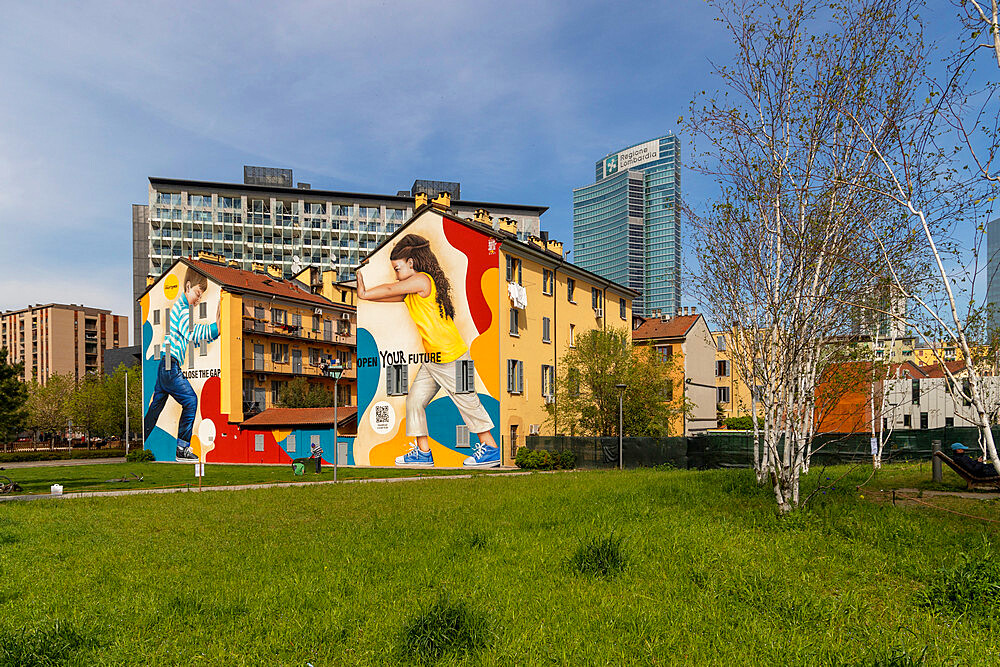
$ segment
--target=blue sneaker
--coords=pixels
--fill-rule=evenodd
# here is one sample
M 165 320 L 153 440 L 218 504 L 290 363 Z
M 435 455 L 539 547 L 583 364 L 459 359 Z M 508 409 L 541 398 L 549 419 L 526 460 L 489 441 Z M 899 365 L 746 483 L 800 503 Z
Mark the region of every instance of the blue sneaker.
M 500 452 L 499 447 L 493 446 L 488 446 L 480 443 L 473 455 L 465 459 L 463 463 L 463 467 L 473 467 L 482 468 L 499 467 L 501 462 Z
M 425 466 L 432 467 L 434 464 L 432 453 L 431 451 L 424 452 L 419 449 L 415 443 L 410 443 L 410 450 L 402 456 L 396 457 L 395 461 L 395 465 L 400 466 Z

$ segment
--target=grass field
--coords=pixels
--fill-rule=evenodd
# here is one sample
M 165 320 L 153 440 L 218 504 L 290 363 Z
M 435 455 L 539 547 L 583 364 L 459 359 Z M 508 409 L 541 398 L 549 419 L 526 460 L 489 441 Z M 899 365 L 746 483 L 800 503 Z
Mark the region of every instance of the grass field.
M 901 483 L 909 487 L 930 472 L 912 466 L 887 469 L 867 489 L 855 490 L 860 471 L 820 494 L 807 512 L 777 518 L 767 491 L 756 486 L 748 470 L 583 472 L 378 485 L 317 486 L 220 493 L 85 499 L 0 504 L 0 665 L 64 664 L 293 665 L 386 664 L 440 658 L 443 664 L 717 664 L 995 665 L 1000 661 L 1000 567 L 979 565 L 979 555 L 995 559 L 1000 525 L 953 513 L 1000 519 L 996 501 L 952 499 L 947 512 L 924 506 L 872 502 L 878 489 Z M 814 472 L 805 487 L 835 479 L 842 468 Z
M 48 494 L 52 484 L 62 484 L 67 494 L 76 492 L 147 488 L 198 487 L 198 480 L 194 475 L 194 467 L 190 464 L 156 463 L 115 463 L 111 464 L 85 464 L 69 466 L 42 466 L 10 469 L 0 472 L 17 482 L 23 489 L 22 494 Z M 203 486 L 221 486 L 264 483 L 332 481 L 334 474 L 333 466 L 323 466 L 321 474 L 315 474 L 310 466 L 302 476 L 295 476 L 291 466 L 217 465 L 207 464 L 202 482 Z M 458 474 L 489 474 L 489 471 L 454 469 L 445 470 L 402 468 L 355 468 L 339 467 L 338 479 L 365 479 L 370 478 L 453 475 Z M 135 473 L 143 478 L 141 482 L 133 481 L 126 483 L 115 481 Z

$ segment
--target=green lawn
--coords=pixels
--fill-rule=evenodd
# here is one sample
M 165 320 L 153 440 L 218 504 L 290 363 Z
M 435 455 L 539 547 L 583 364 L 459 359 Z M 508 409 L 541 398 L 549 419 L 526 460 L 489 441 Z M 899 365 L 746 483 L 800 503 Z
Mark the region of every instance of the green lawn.
M 117 464 L 85 464 L 69 466 L 34 467 L 10 469 L 0 472 L 17 482 L 23 489 L 24 494 L 49 494 L 51 484 L 63 484 L 65 493 L 139 488 L 198 487 L 198 480 L 194 475 L 194 466 L 190 464 L 156 463 L 121 463 Z M 309 465 L 302 476 L 293 475 L 292 466 L 218 465 L 207 464 L 202 482 L 203 486 L 218 486 L 262 483 L 332 481 L 334 474 L 333 466 L 324 466 L 318 476 Z M 488 471 L 452 469 L 447 470 L 394 468 L 355 468 L 339 467 L 338 479 L 347 479 L 449 475 L 462 474 L 488 474 Z M 114 481 L 128 475 L 131 479 L 131 472 L 143 477 L 142 481 L 125 483 Z
M 776 517 L 768 490 L 756 487 L 748 470 L 660 471 L 643 470 L 438 480 L 415 483 L 300 487 L 221 493 L 154 495 L 1 504 L 0 509 L 0 665 L 61 664 L 293 665 L 392 664 L 433 653 L 417 651 L 459 639 L 443 664 L 613 664 L 818 665 L 999 664 L 1000 603 L 977 592 L 1000 584 L 1000 570 L 962 564 L 963 554 L 996 556 L 1000 526 L 921 506 L 873 502 L 854 487 L 865 475 L 861 469 L 818 496 L 811 509 L 786 518 Z M 890 468 L 871 484 L 874 490 L 896 475 L 911 487 L 920 470 Z M 961 511 L 1000 518 L 995 501 L 965 500 Z M 804 488 L 836 478 L 840 468 L 814 472 Z M 600 576 L 602 562 L 625 565 L 621 572 Z M 595 554 L 582 548 L 593 542 L 604 549 Z

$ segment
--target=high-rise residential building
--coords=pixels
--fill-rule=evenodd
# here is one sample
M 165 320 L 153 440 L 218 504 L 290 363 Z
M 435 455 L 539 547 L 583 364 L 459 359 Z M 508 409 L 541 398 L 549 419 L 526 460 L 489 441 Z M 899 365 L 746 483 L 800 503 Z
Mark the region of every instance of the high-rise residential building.
M 401 190 L 395 195 L 318 190 L 305 183 L 294 184 L 292 170 L 244 166 L 244 183 L 228 183 L 149 177 L 148 204 L 133 204 L 133 293 L 136 300 L 146 289 L 147 277 L 158 278 L 177 258 L 194 257 L 202 250 L 236 262 L 240 269 L 251 270 L 254 264 L 278 267 L 285 278 L 290 278 L 309 266 L 336 271 L 338 281 L 352 280 L 354 267 L 413 214 L 415 194 L 450 194 L 452 211 L 469 218 L 482 208 L 496 218 L 516 221 L 521 239 L 539 235 L 540 217 L 548 207 L 460 200 L 460 183 L 416 180 L 409 191 Z M 135 340 L 141 340 L 139 305 L 135 305 Z
M 680 307 L 681 226 L 680 221 L 680 140 L 672 133 L 609 154 L 596 162 L 596 183 L 573 190 L 574 262 L 581 267 L 639 292 L 643 295 L 634 301 L 635 313 L 645 315 L 675 315 Z
M 1000 327 L 1000 217 L 987 224 L 987 302 L 990 306 L 989 316 L 992 327 L 996 328 Z
M 8 361 L 24 363 L 23 379 L 28 382 L 37 381 L 44 384 L 53 373 L 66 374 L 79 381 L 86 373 L 101 373 L 104 367 L 104 350 L 125 347 L 128 343 L 127 316 L 113 315 L 110 311 L 80 305 L 51 303 L 4 312 L 0 317 L 0 347 L 8 348 Z

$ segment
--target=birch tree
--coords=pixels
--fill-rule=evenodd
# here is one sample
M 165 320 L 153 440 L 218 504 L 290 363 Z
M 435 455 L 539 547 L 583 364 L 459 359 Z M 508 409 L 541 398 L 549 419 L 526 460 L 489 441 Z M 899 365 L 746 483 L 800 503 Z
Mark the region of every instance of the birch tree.
M 953 399 L 971 403 L 972 423 L 979 431 L 982 451 L 1000 473 L 1000 461 L 992 432 L 995 407 L 986 373 L 996 373 L 996 358 L 989 345 L 976 345 L 971 332 L 978 314 L 989 307 L 975 285 L 990 262 L 984 262 L 985 221 L 993 216 L 1000 185 L 1000 106 L 996 100 L 1000 78 L 1000 36 L 997 31 L 997 5 L 970 0 L 961 3 L 960 23 L 972 32 L 951 50 L 946 75 L 933 77 L 913 61 L 908 62 L 904 77 L 911 85 L 898 88 L 894 106 L 867 111 L 840 109 L 861 135 L 880 172 L 872 191 L 906 216 L 902 224 L 910 229 L 931 262 L 930 280 L 915 289 L 900 282 L 893 257 L 883 255 L 888 274 L 913 306 L 911 317 L 916 335 L 932 349 L 949 385 L 954 388 Z M 942 342 L 955 347 L 967 362 L 961 379 L 937 352 Z M 993 66 L 987 81 L 974 86 L 974 65 L 987 59 Z M 897 33 L 914 34 L 917 20 L 900 14 L 895 26 Z M 873 88 L 895 86 L 895 80 L 876 79 L 867 84 Z M 924 55 L 931 50 L 920 42 L 913 45 Z M 877 241 L 885 230 L 872 230 Z
M 780 512 L 787 512 L 801 505 L 799 478 L 808 467 L 815 427 L 815 390 L 836 341 L 851 333 L 849 311 L 870 300 L 866 289 L 883 270 L 879 254 L 892 257 L 903 276 L 911 241 L 904 226 L 894 226 L 890 209 L 873 191 L 876 163 L 865 148 L 863 135 L 844 113 L 863 114 L 869 105 L 889 105 L 891 101 L 854 84 L 893 66 L 895 33 L 884 33 L 892 14 L 881 6 L 838 5 L 829 19 L 826 4 L 807 0 L 780 0 L 773 3 L 749 0 L 741 2 L 712 2 L 737 51 L 734 62 L 713 67 L 724 88 L 716 97 L 703 96 L 693 104 L 687 130 L 706 146 L 694 167 L 718 180 L 721 195 L 706 213 L 691 211 L 698 265 L 692 277 L 693 288 L 718 320 L 732 326 L 732 360 L 751 385 L 754 405 L 754 465 L 759 481 L 770 484 Z M 874 247 L 871 229 L 885 230 Z

